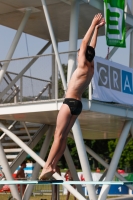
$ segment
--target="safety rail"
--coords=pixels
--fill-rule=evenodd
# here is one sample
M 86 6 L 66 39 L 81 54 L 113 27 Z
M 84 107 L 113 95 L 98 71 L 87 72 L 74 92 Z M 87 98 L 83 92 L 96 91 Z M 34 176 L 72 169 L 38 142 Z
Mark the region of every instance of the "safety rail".
M 3 100 L 1 100 L 1 103 L 8 102 L 9 103 L 13 102 L 15 97 L 17 97 L 18 93 L 19 95 L 20 90 L 18 86 L 7 96 L 7 98 Z
M 39 93 L 34 99 L 34 101 L 37 101 L 39 98 L 40 100 L 40 98 L 47 89 L 48 89 L 48 91 L 50 99 L 51 99 L 51 92 L 50 94 L 51 83 L 49 83 L 42 89 L 41 93 L 40 91 Z
M 48 54 L 32 56 L 27 57 L 8 60 L 2 60 L 0 61 L 1 67 L 5 62 L 9 62 L 9 65 L 8 70 L 5 75 L 0 85 L 0 103 L 14 103 L 19 102 L 34 101 L 41 100 L 56 99 L 63 98 L 65 94 L 65 92 L 63 88 L 61 77 L 58 69 L 54 53 L 50 53 L 52 54 Z M 66 76 L 67 71 L 67 67 L 68 57 L 72 54 L 77 54 L 77 50 L 72 52 L 63 52 L 59 53 L 60 55 L 61 63 L 65 63 L 66 64 L 62 64 L 65 76 Z M 90 101 L 91 100 L 92 88 L 90 83 L 88 95 Z
M 22 76 L 24 77 L 21 77 L 19 86 L 16 86 L 16 88 L 12 88 L 14 89 L 8 91 L 7 93 L 3 95 L 2 99 L 0 99 L 0 103 L 11 103 L 27 101 L 35 101 L 43 99 L 51 99 L 51 82 L 43 79 L 35 78 L 37 77 L 32 77 L 24 75 Z M 24 83 L 25 79 L 31 79 L 33 83 L 34 80 L 35 81 L 38 82 L 33 85 L 35 86 L 33 87 L 37 87 L 35 85 L 42 85 L 39 87 L 43 87 L 44 88 L 40 90 L 42 91 L 36 91 L 36 97 L 35 97 L 31 95 L 29 97 L 27 93 L 27 95 L 23 95 L 24 89 L 26 93 L 26 85 L 25 88 L 23 87 L 22 78 Z M 16 75 L 16 76 L 19 74 L 12 72 L 8 72 L 9 75 Z M 44 95 L 43 94 L 45 95 L 46 92 L 46 96 L 42 96 Z M 32 87 L 31 85 L 31 89 L 32 91 Z M 9 85 L 8 83 L 7 87 Z M 44 87 L 42 86 L 45 85 Z M 21 87 L 20 85 L 21 83 Z M 15 99 L 16 97 L 16 101 Z

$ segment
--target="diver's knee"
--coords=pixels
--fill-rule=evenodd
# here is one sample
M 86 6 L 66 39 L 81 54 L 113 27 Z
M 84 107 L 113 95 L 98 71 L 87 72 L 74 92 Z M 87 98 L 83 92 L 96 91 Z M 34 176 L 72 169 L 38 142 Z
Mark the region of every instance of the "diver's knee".
M 61 132 L 55 132 L 54 136 L 54 140 L 58 140 L 64 142 L 62 141 L 66 140 L 67 136 Z

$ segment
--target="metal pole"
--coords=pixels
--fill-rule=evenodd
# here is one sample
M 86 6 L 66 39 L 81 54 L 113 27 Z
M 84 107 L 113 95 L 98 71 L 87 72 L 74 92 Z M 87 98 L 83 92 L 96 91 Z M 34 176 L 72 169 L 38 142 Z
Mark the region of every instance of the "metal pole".
M 131 32 L 130 37 L 130 48 L 129 61 L 129 67 L 132 68 L 133 68 L 133 32 Z
M 45 163 L 43 160 L 44 159 L 42 159 L 32 150 L 21 140 L 15 135 L 10 131 L 1 123 L 0 124 L 0 129 L 7 135 L 15 142 L 28 154 L 43 167 L 44 167 Z M 81 200 L 86 200 L 79 192 L 75 191 L 75 189 L 70 185 L 65 185 L 64 183 L 64 187 L 66 187 L 70 192 L 71 193 L 78 199 Z M 53 176 L 54 178 L 58 180 L 62 180 L 62 178 L 58 173 L 54 173 Z
M 108 59 L 110 59 L 118 49 L 118 47 L 113 47 L 109 54 L 108 55 Z M 129 35 L 130 34 L 131 34 L 133 30 L 133 28 L 131 28 L 127 31 L 126 35 L 126 39 Z M 130 45 L 131 47 L 131 42 Z M 130 66 L 130 65 L 129 64 L 129 66 Z M 133 66 L 133 65 L 132 64 L 132 66 Z
M 10 89 L 22 76 L 32 65 L 39 57 L 36 57 L 32 59 L 26 66 L 14 79 L 15 80 L 12 80 L 10 84 L 0 93 L 0 99 L 9 91 L 7 90 L 11 90 Z M 38 53 L 37 55 L 40 55 L 41 54 L 50 46 L 51 42 L 50 40 Z
M 88 98 L 89 101 L 92 100 L 92 82 L 90 82 L 88 89 L 89 89 L 88 94 L 89 95 Z
M 88 160 L 88 158 L 86 152 L 84 143 L 81 130 L 79 123 L 79 122 L 77 119 L 72 129 L 74 138 L 76 144 L 79 157 L 83 172 L 84 176 L 86 181 L 93 181 L 90 167 Z M 94 185 L 87 185 L 88 193 L 89 191 L 89 196 L 90 200 L 97 200 L 95 189 Z
M 20 80 L 20 102 L 22 102 L 23 96 L 23 77 L 21 77 Z
M 75 166 L 70 153 L 67 145 L 64 153 L 64 156 L 67 162 L 67 164 L 72 175 L 74 181 L 79 181 L 79 180 L 76 169 L 75 170 Z M 83 190 L 81 186 L 82 185 L 76 185 L 77 190 L 83 195 L 85 194 L 83 194 Z
M 29 137 L 29 140 L 32 141 L 32 138 L 27 127 L 25 122 L 21 122 L 24 127 L 26 132 Z
M 23 19 L 17 31 L 13 41 L 11 45 L 5 60 L 9 60 L 11 59 L 13 54 L 15 50 L 19 40 L 26 24 L 31 12 L 31 9 L 27 9 Z M 1 71 L 0 72 L 0 84 L 6 71 L 10 62 L 5 62 L 2 67 Z
M 114 153 L 110 166 L 108 170 L 107 175 L 105 181 L 112 181 L 114 175 L 119 161 L 122 151 L 124 147 L 125 142 L 131 126 L 132 125 L 132 121 L 127 121 L 125 124 L 124 128 L 123 129 L 119 140 Z M 102 189 L 99 196 L 98 200 L 106 200 L 107 195 L 110 187 L 109 185 L 104 185 L 102 188 Z
M 58 65 L 62 81 L 65 92 L 67 88 L 67 87 L 65 78 L 63 70 L 61 63 L 61 61 L 58 51 L 56 42 L 52 26 L 49 15 L 46 4 L 45 0 L 41 0 L 42 3 L 45 16 L 48 27 L 52 42 L 55 53 L 56 58 Z
M 87 153 L 88 153 L 94 158 L 107 169 L 109 168 L 109 165 L 98 155 L 91 149 L 86 145 L 85 146 Z M 115 171 L 115 176 L 121 180 L 122 181 L 126 181 L 126 179 L 118 173 L 116 172 Z M 127 186 L 133 190 L 133 186 L 129 185 L 127 185 Z M 74 139 L 72 134 L 69 134 L 69 136 L 73 139 Z
M 52 55 L 52 99 L 55 99 L 55 55 Z M 54 53 L 54 50 L 52 45 L 52 53 Z
M 109 164 L 108 164 L 99 156 L 92 150 L 87 146 L 85 144 L 86 150 L 87 152 L 101 164 L 107 169 L 109 169 Z M 126 179 L 118 173 L 116 172 L 115 171 L 115 176 L 121 180 L 122 181 L 126 181 Z M 130 188 L 133 190 L 133 186 L 129 185 L 126 186 Z
M 70 24 L 69 41 L 69 51 L 76 51 L 77 49 L 78 32 L 78 27 L 79 11 L 79 0 L 72 0 L 71 5 L 71 9 Z M 73 53 L 75 52 L 69 54 L 68 63 L 68 68 L 67 79 L 67 83 L 69 83 L 69 81 L 76 67 L 76 57 L 77 53 Z
M 17 103 L 18 101 L 18 95 L 17 90 L 19 90 L 19 89 L 18 85 L 14 92 L 15 94 L 14 99 L 14 103 Z
M 58 65 L 55 57 L 55 99 L 58 99 Z
M 8 162 L 5 154 L 4 151 L 1 141 L 0 142 L 0 160 L 1 160 L 0 162 L 3 169 L 4 174 L 7 180 L 13 180 L 13 179 L 10 168 L 8 164 Z M 18 200 L 21 200 L 21 197 L 20 196 L 16 185 L 10 185 L 10 189 L 13 196 L 15 198 Z
M 50 126 L 46 134 L 46 137 L 41 148 L 40 152 L 40 156 L 43 160 L 45 157 L 47 152 L 52 138 L 55 128 L 54 126 Z M 33 190 L 34 185 L 28 185 L 26 188 L 23 198 L 23 200 L 29 200 L 32 192 Z M 38 176 L 41 166 L 37 163 L 36 164 L 32 174 L 32 179 L 30 180 L 36 180 Z
M 57 62 L 55 56 L 56 55 L 52 55 L 52 99 L 58 99 L 58 69 Z M 52 53 L 54 53 L 54 50 L 52 46 Z
M 85 144 L 86 151 L 94 158 L 107 169 L 109 168 L 109 165 L 99 156 L 91 149 L 86 145 Z M 126 179 L 118 173 L 116 172 L 115 171 L 115 176 L 120 180 L 122 181 L 126 181 Z M 127 187 L 128 187 L 132 190 L 133 190 L 133 186 L 131 185 L 127 185 Z M 74 136 L 70 135 L 71 138 L 74 138 L 72 137 Z

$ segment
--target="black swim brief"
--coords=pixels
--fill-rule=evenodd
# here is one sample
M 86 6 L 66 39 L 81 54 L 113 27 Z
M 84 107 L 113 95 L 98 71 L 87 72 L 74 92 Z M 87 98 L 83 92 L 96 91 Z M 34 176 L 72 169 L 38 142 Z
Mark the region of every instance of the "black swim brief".
M 95 49 L 93 47 L 89 46 L 87 46 L 86 53 L 85 55 L 87 60 L 90 62 L 92 62 L 93 58 L 94 60 L 95 54 Z
M 67 104 L 69 107 L 72 115 L 79 115 L 81 113 L 82 109 L 82 102 L 79 100 L 78 100 L 71 98 L 65 98 L 63 104 Z

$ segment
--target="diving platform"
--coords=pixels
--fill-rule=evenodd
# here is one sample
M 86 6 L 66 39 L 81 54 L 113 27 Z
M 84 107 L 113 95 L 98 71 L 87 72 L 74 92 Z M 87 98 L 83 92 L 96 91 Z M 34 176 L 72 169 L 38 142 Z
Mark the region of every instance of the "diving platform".
M 130 120 L 133 119 L 133 107 L 119 104 L 112 103 L 108 103 L 92 100 L 88 101 L 87 99 L 82 99 L 83 107 L 83 109 L 81 113 L 78 118 L 81 127 L 82 133 L 84 139 L 112 139 L 119 138 L 123 127 L 126 120 Z M 55 125 L 56 123 L 57 115 L 63 102 L 63 99 L 54 99 L 50 100 L 45 100 L 33 102 L 29 102 L 5 104 L 0 104 L 0 119 L 23 121 L 36 123 L 40 123 L 50 125 Z

